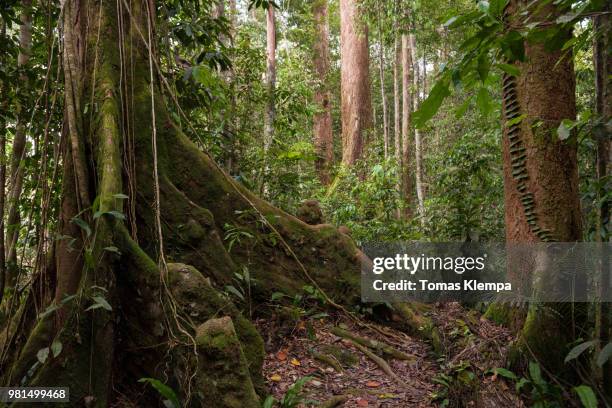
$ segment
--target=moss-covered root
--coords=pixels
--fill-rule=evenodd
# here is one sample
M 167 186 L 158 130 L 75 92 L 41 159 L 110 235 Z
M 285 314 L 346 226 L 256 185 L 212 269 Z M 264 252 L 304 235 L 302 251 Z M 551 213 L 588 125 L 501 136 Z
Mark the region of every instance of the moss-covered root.
M 211 319 L 199 326 L 196 331 L 196 341 L 199 353 L 199 365 L 198 388 L 214 406 L 221 408 L 260 408 L 260 402 L 253 385 L 244 353 L 230 317 L 226 316 L 221 318 Z
M 221 294 L 218 290 L 211 286 L 210 281 L 203 276 L 199 271 L 192 266 L 178 263 L 170 263 L 168 267 L 169 277 L 173 294 L 183 312 L 190 316 L 195 325 L 203 324 L 207 319 L 227 316 L 231 318 L 238 338 L 241 343 L 242 352 L 245 356 L 247 366 L 251 375 L 251 380 L 260 394 L 264 392 L 264 381 L 261 372 L 265 353 L 262 338 L 249 320 L 242 315 L 229 299 Z
M 487 308 L 484 316 L 488 319 L 498 324 L 508 328 L 514 331 L 518 331 L 522 327 L 526 314 L 526 309 L 523 307 L 515 306 L 505 303 L 491 303 Z
M 343 404 L 348 400 L 350 396 L 348 395 L 336 395 L 324 402 L 318 407 L 321 408 L 335 408 L 341 406 L 341 404 Z
M 335 327 L 330 331 L 337 336 L 346 339 L 351 340 L 385 355 L 388 357 L 400 360 L 415 360 L 416 356 L 407 354 L 381 341 L 375 340 L 357 335 L 340 327 Z
M 421 337 L 430 342 L 435 352 L 440 353 L 444 351 L 440 333 L 432 320 L 423 314 L 428 308 L 426 305 L 417 303 L 394 303 L 393 308 L 399 313 L 402 318 L 403 322 L 413 334 Z

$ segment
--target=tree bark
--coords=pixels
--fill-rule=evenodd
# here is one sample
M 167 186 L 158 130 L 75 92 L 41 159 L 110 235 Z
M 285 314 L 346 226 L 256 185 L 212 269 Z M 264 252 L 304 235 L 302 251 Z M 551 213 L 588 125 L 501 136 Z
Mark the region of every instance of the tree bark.
M 387 99 L 385 89 L 384 60 L 384 42 L 382 30 L 382 24 L 381 7 L 379 4 L 378 9 L 378 21 L 379 53 L 379 74 L 381 98 L 382 103 L 383 125 L 384 158 L 387 159 L 389 155 L 389 133 Z
M 63 7 L 64 61 L 66 98 L 64 143 L 62 196 L 58 234 L 66 238 L 56 241 L 52 263 L 57 267 L 54 302 L 36 306 L 30 301 L 0 329 L 0 381 L 1 385 L 69 386 L 72 405 L 102 407 L 118 405 L 125 397 L 136 406 L 157 406 L 159 397 L 153 389 L 137 382 L 142 376 L 161 379 L 178 392 L 186 406 L 237 406 L 255 408 L 261 405 L 253 390 L 264 393 L 261 369 L 264 353 L 262 341 L 252 325 L 217 288 L 229 284 L 235 273 L 246 267 L 258 284 L 253 287 L 253 298 L 266 301 L 275 290 L 297 295 L 306 283 L 315 285 L 330 297 L 350 303 L 358 301 L 360 255 L 352 240 L 329 225 L 310 226 L 268 204 L 234 181 L 192 143 L 175 124 L 162 96 L 163 81 L 155 52 L 153 10 L 148 0 L 127 2 L 110 0 L 66 0 Z M 140 245 L 131 238 L 121 216 L 124 208 L 122 156 L 131 153 L 123 150 L 121 123 L 125 119 L 138 124 L 134 136 L 135 175 L 139 188 L 134 196 Z M 222 238 L 227 224 L 247 232 L 255 238 L 233 247 L 231 257 Z M 62 352 L 38 364 L 37 352 L 55 342 L 62 343 Z M 123 118 L 119 108 L 121 101 L 134 107 L 131 118 Z M 166 266 L 158 262 L 162 236 L 167 258 L 174 261 Z M 119 93 L 120 74 L 134 92 L 126 94 Z M 230 333 L 229 342 L 209 341 L 222 333 Z M 99 108 L 87 116 L 84 106 L 91 101 Z M 161 236 L 156 221 L 158 205 L 161 216 Z M 121 49 L 134 58 L 120 60 Z M 223 343 L 231 348 L 217 349 Z
M 402 186 L 402 151 L 401 128 L 401 108 L 400 95 L 401 85 L 400 70 L 402 62 L 401 59 L 401 53 L 400 36 L 398 24 L 399 0 L 396 0 L 394 6 L 395 15 L 394 18 L 394 42 L 393 87 L 394 119 L 394 151 L 397 170 L 397 190 L 401 196 Z M 402 214 L 399 208 L 396 215 L 398 219 L 401 218 Z
M 324 186 L 330 184 L 330 169 L 333 162 L 333 142 L 331 108 L 331 93 L 329 87 L 329 81 L 328 77 L 330 64 L 329 57 L 329 24 L 327 0 L 317 0 L 313 2 L 313 15 L 316 29 L 316 33 L 314 47 L 314 68 L 319 82 L 315 90 L 314 100 L 319 110 L 314 116 L 314 145 L 317 158 L 315 164 L 319 179 Z
M 417 209 L 421 225 L 424 226 L 424 201 L 423 178 L 423 162 L 422 139 L 422 134 L 420 130 L 415 128 L 414 131 L 415 158 L 415 187 L 417 199 Z M 415 95 L 413 98 L 413 109 L 417 110 L 422 99 L 424 99 L 424 88 L 425 90 L 424 73 L 419 68 L 419 62 L 416 53 L 416 42 L 415 35 L 411 33 L 410 38 L 411 57 L 414 69 L 414 85 Z M 425 70 L 425 59 L 423 56 L 423 66 Z
M 611 30 L 610 5 L 608 4 L 605 10 L 607 13 L 594 17 L 595 40 L 593 53 L 594 57 L 596 100 L 596 110 L 600 123 L 597 135 L 597 156 L 596 160 L 597 176 L 600 182 L 611 176 L 612 172 L 612 152 L 610 138 L 612 131 L 608 126 L 612 116 L 612 55 L 609 51 L 612 45 Z M 610 240 L 610 200 L 604 199 L 605 187 L 601 187 L 602 190 L 600 194 L 601 204 L 599 211 L 599 230 L 597 234 L 598 240 L 606 242 Z M 600 307 L 601 322 L 600 327 L 600 343 L 602 347 L 612 341 L 612 305 L 608 302 L 601 302 Z M 612 363 L 609 359 L 602 367 L 602 387 L 610 404 L 612 404 Z M 602 266 L 602 298 L 609 298 L 609 294 L 612 290 L 612 283 L 608 259 L 606 254 Z
M 6 141 L 5 118 L 0 119 L 0 127 L 1 131 L 0 138 L 0 307 L 2 304 L 6 281 L 5 243 L 5 227 L 4 223 L 6 186 L 5 187 L 6 171 Z M 4 112 L 8 106 L 5 90 L 5 84 L 0 84 L 0 107 Z M 2 20 L 0 28 L 0 39 L 5 42 L 6 36 L 6 22 Z M 1 64 L 6 64 L 6 56 L 3 55 L 0 59 Z
M 401 52 L 402 66 L 402 156 L 401 193 L 404 203 L 403 217 L 408 220 L 413 214 L 413 201 L 412 197 L 413 189 L 413 175 L 414 167 L 411 161 L 411 152 L 412 148 L 410 128 L 411 126 L 411 110 L 413 105 L 411 92 L 412 86 L 413 66 L 411 52 L 410 35 L 406 33 L 401 35 L 402 48 Z
M 267 46 L 266 51 L 267 60 L 266 79 L 266 83 L 267 99 L 264 118 L 264 160 L 265 166 L 262 183 L 262 192 L 266 193 L 266 179 L 269 174 L 269 166 L 270 162 L 269 151 L 273 143 L 274 135 L 274 124 L 276 112 L 275 103 L 276 71 L 276 39 L 275 16 L 274 3 L 270 3 L 267 10 L 266 17 L 266 42 Z
M 341 100 L 342 122 L 342 163 L 347 166 L 354 164 L 362 156 L 366 135 L 372 124 L 372 113 L 369 72 L 368 28 L 361 20 L 359 9 L 359 0 L 340 0 L 341 34 Z
M 579 241 L 582 237 L 582 231 L 578 184 L 577 153 L 575 135 L 566 140 L 559 140 L 556 131 L 562 119 L 574 119 L 576 114 L 575 95 L 575 77 L 571 55 L 563 57 L 561 51 L 548 51 L 543 44 L 525 42 L 526 62 L 515 62 L 521 72 L 517 78 L 505 74 L 503 81 L 503 115 L 505 122 L 503 133 L 503 152 L 506 238 L 507 243 L 544 242 L 555 241 L 566 242 Z M 556 373 L 568 373 L 563 360 L 566 353 L 559 350 L 559 345 L 567 345 L 583 334 L 575 323 L 581 324 L 586 317 L 580 315 L 580 305 L 568 303 L 534 305 L 529 310 L 522 330 L 521 345 L 532 352 L 535 358 L 548 369 Z M 554 21 L 559 12 L 553 5 L 538 1 L 531 4 L 530 11 L 538 21 Z M 529 2 L 525 0 L 513 0 L 506 10 L 506 16 L 519 16 L 518 9 L 523 9 Z M 540 277 L 547 286 L 543 290 L 554 290 L 563 283 L 559 276 Z M 510 279 L 532 279 L 530 266 L 509 272 L 516 274 Z M 508 126 L 508 121 L 525 114 L 524 120 Z M 565 36 L 568 40 L 572 34 L 566 31 Z
M 8 197 L 7 222 L 7 245 L 5 250 L 7 265 L 7 287 L 15 286 L 18 272 L 16 246 L 19 235 L 21 221 L 20 217 L 19 206 L 22 191 L 24 174 L 23 165 L 25 157 L 26 133 L 27 114 L 18 103 L 17 110 L 17 123 L 13 142 L 9 176 L 10 188 Z M 20 25 L 19 38 L 20 50 L 17 63 L 19 69 L 24 69 L 30 58 L 32 42 L 32 31 L 31 0 L 24 0 L 22 4 L 24 9 L 20 17 Z M 27 75 L 21 73 L 20 79 L 23 86 L 27 88 Z

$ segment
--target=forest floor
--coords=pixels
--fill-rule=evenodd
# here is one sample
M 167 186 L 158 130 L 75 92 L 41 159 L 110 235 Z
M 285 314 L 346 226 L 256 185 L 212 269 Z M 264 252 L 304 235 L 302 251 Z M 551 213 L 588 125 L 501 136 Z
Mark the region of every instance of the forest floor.
M 513 339 L 509 332 L 475 313 L 454 303 L 438 305 L 429 312 L 441 333 L 443 352 L 435 352 L 427 342 L 403 332 L 369 323 L 363 326 L 341 315 L 296 319 L 291 324 L 279 323 L 279 319 L 259 319 L 256 323 L 266 342 L 266 357 L 263 369 L 269 392 L 280 401 L 300 378 L 311 377 L 301 390 L 304 397 L 300 407 L 320 406 L 327 407 L 426 407 L 449 406 L 492 407 L 521 407 L 525 406 L 514 390 L 514 385 L 503 378 L 492 373 L 492 369 L 504 366 L 507 346 Z M 352 340 L 336 335 L 338 328 L 357 336 L 384 343 L 409 356 L 408 360 L 385 357 L 386 368 L 375 362 L 375 358 Z

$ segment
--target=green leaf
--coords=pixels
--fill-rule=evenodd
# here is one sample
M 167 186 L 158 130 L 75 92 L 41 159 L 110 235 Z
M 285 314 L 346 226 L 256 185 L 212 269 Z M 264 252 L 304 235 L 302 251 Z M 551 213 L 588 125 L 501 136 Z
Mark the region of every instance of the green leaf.
M 596 362 L 599 367 L 602 367 L 612 356 L 612 342 L 609 342 L 598 354 Z
M 535 362 L 531 361 L 529 363 L 529 373 L 532 381 L 536 384 L 540 385 L 544 385 L 546 383 L 545 382 L 541 374 L 541 372 L 539 364 Z
M 58 356 L 61 352 L 63 348 L 61 341 L 57 340 L 57 339 L 53 341 L 50 349 L 54 358 Z
M 489 57 L 487 53 L 483 53 L 479 56 L 478 61 L 477 69 L 480 79 L 484 82 L 487 78 L 489 73 L 490 67 L 490 61 Z
M 523 114 L 506 122 L 506 126 L 509 127 L 519 123 L 523 121 L 526 117 L 526 116 L 527 115 Z
M 491 112 L 492 106 L 492 101 L 489 92 L 486 87 L 481 87 L 478 92 L 476 100 L 477 105 L 481 112 L 486 116 Z
M 570 351 L 565 358 L 564 362 L 566 363 L 578 357 L 585 351 L 590 348 L 595 346 L 598 342 L 598 340 L 590 340 L 592 341 L 587 341 L 580 344 L 571 349 Z
M 167 399 L 170 404 L 169 406 L 173 408 L 180 408 L 181 405 L 177 396 L 174 390 L 162 382 L 156 379 L 152 378 L 140 378 L 137 382 L 144 383 L 148 383 L 163 397 Z
M 502 15 L 505 8 L 509 1 L 510 0 L 492 0 L 490 1 L 489 10 L 489 14 L 495 18 L 500 18 Z
M 128 199 L 129 197 L 127 195 L 120 193 L 116 194 L 114 194 L 113 197 L 119 199 Z
M 501 63 L 496 65 L 503 71 L 508 74 L 516 77 L 520 75 L 520 69 L 516 66 L 511 64 Z
M 518 378 L 514 373 L 507 369 L 503 368 L 495 368 L 494 367 L 493 372 L 499 376 L 501 376 L 512 380 L 516 380 Z
M 80 218 L 76 217 L 75 217 L 70 221 L 72 222 L 78 226 L 86 232 L 87 237 L 91 236 L 92 231 L 90 227 L 87 222 L 86 222 Z
M 93 304 L 86 309 L 86 311 L 93 310 L 100 308 L 102 308 L 108 311 L 112 311 L 112 306 L 108 303 L 106 299 L 100 296 L 93 296 L 92 298 L 94 302 L 94 304 Z
M 271 395 L 269 395 L 265 400 L 262 406 L 262 408 L 273 408 L 276 401 L 274 397 Z
M 274 292 L 271 296 L 271 301 L 277 301 L 287 296 L 287 295 L 281 292 Z
M 597 408 L 598 405 L 596 396 L 591 387 L 584 385 L 578 386 L 573 388 L 579 397 L 582 404 L 585 408 Z
M 563 119 L 560 124 L 557 130 L 558 138 L 562 141 L 568 139 L 571 135 L 571 129 L 573 128 L 574 124 L 571 120 L 567 119 Z
M 116 254 L 121 255 L 121 253 L 117 247 L 113 246 L 109 246 L 104 248 L 105 251 L 116 253 Z
M 49 355 L 50 350 L 49 347 L 47 347 L 40 349 L 37 353 L 37 357 L 38 361 L 42 364 L 44 364 L 47 359 Z
M 472 98 L 473 97 L 469 97 L 456 109 L 455 113 L 455 117 L 458 119 L 464 116 L 465 113 L 471 104 Z
M 415 127 L 420 128 L 424 126 L 426 122 L 432 118 L 437 112 L 445 98 L 450 95 L 448 84 L 443 81 L 438 81 L 434 86 L 425 100 L 421 104 L 418 110 L 414 114 L 414 123 Z
M 240 299 L 242 301 L 246 300 L 245 299 L 243 294 L 235 287 L 231 285 L 227 285 L 225 288 L 227 292 L 228 292 L 234 295 Z

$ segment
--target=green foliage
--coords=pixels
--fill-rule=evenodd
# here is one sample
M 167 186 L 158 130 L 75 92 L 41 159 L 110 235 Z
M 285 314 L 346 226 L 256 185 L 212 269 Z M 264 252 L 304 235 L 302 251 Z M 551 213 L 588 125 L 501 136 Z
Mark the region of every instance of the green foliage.
M 167 408 L 179 408 L 182 406 L 174 390 L 159 380 L 154 378 L 140 378 L 137 382 L 144 383 L 148 383 L 158 392 L 161 397 L 166 398 L 163 402 Z
M 271 396 L 267 397 L 262 406 L 262 408 L 271 408 L 275 407 L 280 408 L 296 408 L 305 401 L 305 396 L 303 392 L 304 386 L 313 378 L 307 376 L 299 379 L 293 384 L 289 387 L 282 399 L 278 401 Z
M 433 175 L 430 192 L 425 201 L 428 235 L 437 240 L 485 240 L 494 241 L 503 239 L 503 186 L 501 178 L 501 168 L 500 151 L 497 139 L 497 133 L 480 134 L 480 139 L 469 133 L 463 136 L 452 145 L 449 150 L 434 154 L 428 162 L 428 174 Z

